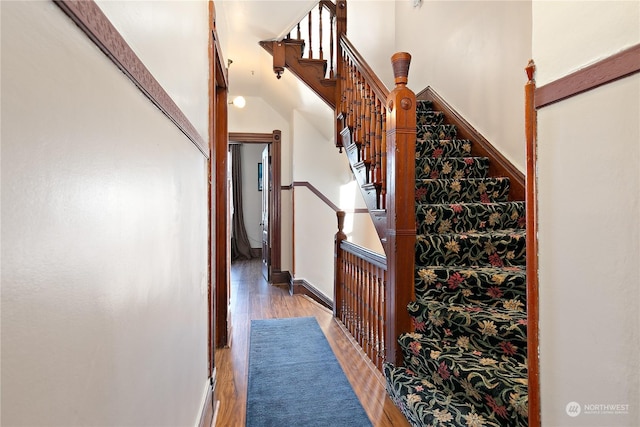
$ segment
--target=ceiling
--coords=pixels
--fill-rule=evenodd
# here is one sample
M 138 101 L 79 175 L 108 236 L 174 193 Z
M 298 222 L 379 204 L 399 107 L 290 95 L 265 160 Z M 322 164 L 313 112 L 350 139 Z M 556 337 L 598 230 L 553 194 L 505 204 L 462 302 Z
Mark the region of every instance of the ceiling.
M 281 39 L 295 26 L 308 11 L 317 5 L 318 0 L 215 0 L 216 26 L 225 59 L 229 64 L 229 94 L 231 98 L 240 95 L 247 97 L 261 97 L 287 120 L 291 117 L 291 110 L 295 109 L 316 125 L 317 129 L 331 138 L 333 132 L 333 127 L 331 110 L 299 80 L 286 70 L 281 79 L 277 79 L 272 69 L 272 56 L 258 45 L 261 40 Z

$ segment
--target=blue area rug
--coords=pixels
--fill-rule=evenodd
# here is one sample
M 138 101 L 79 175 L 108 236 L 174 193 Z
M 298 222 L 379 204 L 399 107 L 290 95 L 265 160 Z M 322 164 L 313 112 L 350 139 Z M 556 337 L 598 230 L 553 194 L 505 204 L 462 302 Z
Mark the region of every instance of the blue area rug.
M 322 331 L 314 317 L 280 319 L 251 320 L 246 427 L 261 427 L 265 426 L 290 427 L 294 426 L 317 427 L 372 426 Z

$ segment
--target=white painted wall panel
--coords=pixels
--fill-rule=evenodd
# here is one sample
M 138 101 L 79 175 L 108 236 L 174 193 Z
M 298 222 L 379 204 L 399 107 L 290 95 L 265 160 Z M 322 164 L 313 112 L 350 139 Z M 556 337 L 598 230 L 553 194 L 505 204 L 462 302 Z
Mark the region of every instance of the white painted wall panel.
M 207 375 L 207 161 L 193 144 L 168 120 L 52 2 L 2 2 L 2 425 L 193 425 L 198 417 Z
M 540 296 L 540 347 L 543 426 L 640 426 L 640 357 L 637 351 L 640 345 L 640 198 L 640 78 L 637 74 L 544 108 L 538 113 Z M 640 11 L 638 2 L 607 2 L 533 1 L 533 48 L 539 83 L 545 83 L 568 74 L 640 41 Z M 628 405 L 619 414 L 603 412 L 597 405 Z M 582 412 L 573 418 L 567 414 L 566 407 L 569 402 L 579 403 Z M 589 406 L 597 413 L 587 413 Z

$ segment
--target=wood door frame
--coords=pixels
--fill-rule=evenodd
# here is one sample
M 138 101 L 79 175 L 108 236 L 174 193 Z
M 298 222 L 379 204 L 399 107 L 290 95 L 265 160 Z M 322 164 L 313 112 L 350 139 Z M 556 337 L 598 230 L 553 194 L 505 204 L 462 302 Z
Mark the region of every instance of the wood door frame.
M 228 135 L 228 140 L 240 143 L 255 144 L 264 144 L 268 145 L 271 158 L 272 175 L 271 179 L 273 192 L 270 201 L 269 221 L 271 256 L 270 275 L 272 282 L 276 283 L 282 275 L 281 266 L 281 157 L 281 130 L 274 130 L 270 133 L 253 133 L 231 132 Z M 263 173 L 268 173 L 268 171 L 263 171 Z

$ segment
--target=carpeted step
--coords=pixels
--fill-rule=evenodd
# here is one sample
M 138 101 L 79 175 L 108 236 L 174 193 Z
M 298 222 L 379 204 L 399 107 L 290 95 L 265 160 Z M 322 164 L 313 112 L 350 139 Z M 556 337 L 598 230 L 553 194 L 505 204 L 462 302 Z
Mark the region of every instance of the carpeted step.
M 494 408 L 487 403 L 477 404 L 464 393 L 447 391 L 437 387 L 431 379 L 418 376 L 408 369 L 385 364 L 384 373 L 387 380 L 387 390 L 392 400 L 407 418 L 411 425 L 415 427 L 432 426 L 467 426 L 500 427 L 507 425 L 518 427 L 528 426 L 527 415 L 527 403 L 526 396 L 509 396 L 509 405 L 506 419 L 501 416 L 505 413 L 499 405 Z
M 455 139 L 457 135 L 457 129 L 455 125 L 442 123 L 440 124 L 436 124 L 416 125 L 416 137 L 419 139 L 434 139 L 438 140 Z
M 515 405 L 510 407 L 511 396 L 527 396 L 527 370 L 526 363 L 519 363 L 509 357 L 498 359 L 485 355 L 469 346 L 460 345 L 441 348 L 434 340 L 425 339 L 421 334 L 406 334 L 399 339 L 405 352 L 405 367 L 418 376 L 421 376 L 435 383 L 437 388 L 447 392 L 466 395 L 467 400 L 478 406 L 487 405 L 487 412 L 493 412 L 505 421 L 512 420 L 518 423 L 526 422 L 526 413 Z
M 439 343 L 439 347 L 454 346 L 469 348 L 480 353 L 486 357 L 501 359 L 505 358 L 521 363 L 525 363 L 527 356 L 526 348 L 527 344 L 526 335 L 527 318 L 521 301 L 511 300 L 504 300 L 501 308 L 478 305 L 453 304 L 437 301 L 423 301 L 413 301 L 408 304 L 408 310 L 413 319 L 416 332 L 426 339 L 432 339 Z
M 455 304 L 484 304 L 488 306 L 503 306 L 504 302 L 509 300 L 520 301 L 524 307 L 526 299 L 526 272 L 524 267 L 515 267 L 497 268 L 487 267 L 481 268 L 475 267 L 435 267 L 416 267 L 415 293 L 416 300 L 431 300 Z
M 525 228 L 525 202 L 501 202 L 499 203 L 474 203 L 444 204 L 420 204 L 416 206 L 416 221 L 418 225 L 417 234 L 444 233 L 460 233 L 472 231 L 483 231 L 510 228 Z
M 424 112 L 434 111 L 433 110 L 433 106 L 432 101 L 426 100 L 417 100 L 416 105 L 417 116 Z
M 417 119 L 416 123 L 418 128 L 422 126 L 429 125 L 439 125 L 444 123 L 445 116 L 442 112 L 430 110 L 424 111 L 417 111 Z
M 469 337 L 464 336 L 451 339 L 438 340 L 418 332 L 400 334 L 398 340 L 402 353 L 405 367 L 418 375 L 432 378 L 440 372 L 442 361 L 447 360 L 452 361 L 446 365 L 457 375 L 461 372 L 472 370 L 474 366 L 477 371 L 499 369 L 498 375 L 505 375 L 505 370 L 513 373 L 514 369 L 518 371 L 526 370 L 527 358 L 520 353 L 526 353 L 525 348 L 519 353 L 514 353 L 513 348 L 504 343 L 504 351 L 488 353 L 483 351 L 483 346 L 478 347 Z M 490 366 L 490 368 L 482 368 L 482 366 Z M 455 386 L 449 388 L 454 391 Z
M 469 157 L 471 153 L 471 141 L 464 139 L 444 139 L 440 140 L 436 139 L 416 139 L 416 159 L 420 159 L 424 157 L 431 157 L 435 158 L 444 157 Z
M 484 232 L 477 232 L 442 234 L 421 234 L 416 237 L 416 251 L 415 258 L 416 266 L 443 266 L 447 265 L 464 266 L 497 267 L 525 265 L 526 258 L 525 253 L 525 231 L 521 229 L 504 229 Z
M 422 179 L 416 180 L 416 188 L 415 195 L 417 203 L 462 203 L 477 202 L 486 203 L 507 201 L 510 188 L 510 182 L 508 178 L 470 178 L 457 180 L 451 179 Z
M 485 157 L 442 157 L 438 158 L 428 157 L 424 157 L 416 160 L 416 179 L 430 179 L 447 178 L 451 179 L 474 178 L 486 178 L 489 166 L 489 159 Z

